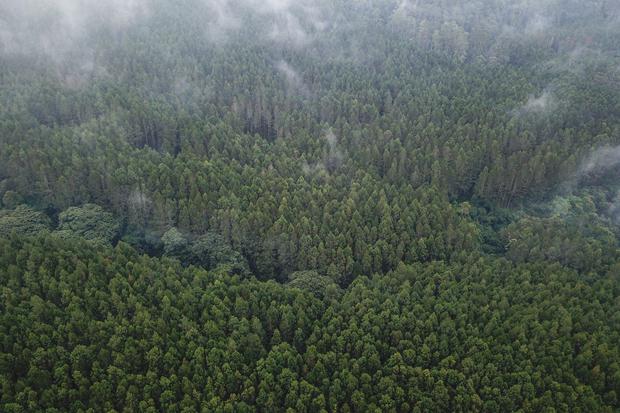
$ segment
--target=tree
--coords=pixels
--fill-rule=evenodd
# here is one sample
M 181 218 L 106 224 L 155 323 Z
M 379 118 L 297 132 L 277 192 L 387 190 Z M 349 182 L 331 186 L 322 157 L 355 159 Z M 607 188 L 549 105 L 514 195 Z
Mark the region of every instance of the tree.
M 35 235 L 43 231 L 50 230 L 51 226 L 51 221 L 48 216 L 25 205 L 18 205 L 14 210 L 0 210 L 0 236 L 7 236 L 14 232 L 23 235 Z
M 188 254 L 188 241 L 185 237 L 176 227 L 173 227 L 168 230 L 162 235 L 161 240 L 163 244 L 164 250 L 164 254 L 168 256 L 173 257 L 179 258 L 184 263 Z
M 333 298 L 337 297 L 340 289 L 332 280 L 332 279 L 326 276 L 321 276 L 318 272 L 311 270 L 304 271 L 297 271 L 292 273 L 289 277 L 288 285 L 289 287 L 296 288 L 310 292 L 319 298 L 324 298 L 328 297 Z
M 233 273 L 247 275 L 249 270 L 245 258 L 238 252 L 232 249 L 230 245 L 217 233 L 210 232 L 199 237 L 193 241 L 189 247 L 189 263 L 195 265 L 201 266 L 208 269 L 215 269 L 222 266 L 226 268 Z
M 120 229 L 120 224 L 113 214 L 107 212 L 101 207 L 95 204 L 85 204 L 80 207 L 71 207 L 60 213 L 59 218 L 58 234 L 62 236 L 75 236 L 103 243 L 112 243 L 117 239 Z
M 14 191 L 9 190 L 4 193 L 4 194 L 2 198 L 2 204 L 5 208 L 12 209 L 16 208 L 16 207 L 24 202 L 22 196 L 18 193 Z

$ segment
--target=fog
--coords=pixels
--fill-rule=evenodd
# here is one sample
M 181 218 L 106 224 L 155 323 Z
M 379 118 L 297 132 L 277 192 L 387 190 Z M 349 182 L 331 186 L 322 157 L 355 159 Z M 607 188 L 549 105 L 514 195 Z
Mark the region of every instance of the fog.
M 136 19 L 145 17 L 150 9 L 147 0 L 4 0 L 0 6 L 0 48 L 6 54 L 44 53 L 58 60 L 66 53 L 74 52 L 81 47 L 87 47 L 83 43 L 91 33 L 102 28 L 119 31 L 129 27 Z
M 228 106 L 239 118 L 240 131 L 260 134 L 271 140 L 296 133 L 288 127 L 303 117 L 293 115 L 296 110 L 311 112 L 317 123 L 312 136 L 321 143 L 312 155 L 320 166 L 306 166 L 307 170 L 321 169 L 336 170 L 353 150 L 335 135 L 337 116 L 354 104 L 335 98 L 360 86 L 389 92 L 392 101 L 401 103 L 388 77 L 415 77 L 415 62 L 427 58 L 434 68 L 461 76 L 459 70 L 498 70 L 497 77 L 518 72 L 513 79 L 525 88 L 488 93 L 492 107 L 501 107 L 502 115 L 522 117 L 519 127 L 546 125 L 546 131 L 535 135 L 524 146 L 550 141 L 545 132 L 572 127 L 563 116 L 569 115 L 583 124 L 594 125 L 604 116 L 589 114 L 594 99 L 576 103 L 570 100 L 585 94 L 580 89 L 601 88 L 600 96 L 620 85 L 620 58 L 617 52 L 620 29 L 620 1 L 614 0 L 161 0 L 1 0 L 0 5 L 0 62 L 19 76 L 20 69 L 40 68 L 59 74 L 60 86 L 76 90 L 94 83 L 95 87 L 129 85 L 135 89 L 135 106 L 140 106 L 145 97 L 157 99 L 160 93 L 171 93 L 182 108 L 199 108 Z M 562 177 L 576 175 L 578 180 L 620 167 L 620 149 L 613 146 L 594 149 L 584 162 L 574 161 L 575 171 L 562 171 Z M 341 118 L 370 118 L 364 106 L 373 97 L 356 96 L 355 109 Z M 144 114 L 145 123 L 166 110 L 155 105 Z M 614 101 L 600 98 L 601 113 Z M 140 125 L 144 130 L 160 132 L 154 125 Z M 223 118 L 226 114 L 224 109 L 212 117 Z M 16 82 L 20 88 L 28 88 L 27 82 Z M 471 125 L 479 120 L 463 116 Z M 142 205 L 139 195 L 131 202 Z M 610 132 L 608 142 L 617 142 Z M 593 73 L 592 67 L 604 69 Z
M 515 112 L 516 115 L 536 114 L 546 114 L 551 112 L 558 107 L 558 103 L 556 97 L 548 90 L 544 90 L 541 94 L 537 95 L 530 95 L 525 103 L 519 108 Z
M 291 94 L 300 94 L 305 97 L 310 96 L 310 90 L 304 82 L 299 72 L 293 68 L 290 64 L 283 60 L 276 62 L 275 68 L 284 78 Z
M 579 171 L 579 176 L 590 175 L 600 175 L 620 166 L 620 146 L 610 147 L 612 146 L 606 146 L 596 150 L 588 156 L 582 165 Z
M 302 0 L 183 0 L 176 2 L 159 0 L 4 0 L 0 6 L 0 43 L 4 53 L 44 52 L 56 57 L 68 52 L 85 41 L 93 31 L 102 30 L 121 31 L 147 19 L 152 14 L 163 16 L 177 14 L 201 20 L 204 28 L 206 41 L 220 44 L 228 42 L 237 34 L 244 31 L 262 41 L 299 48 L 310 46 L 324 34 L 329 34 L 325 41 L 336 41 L 334 34 L 350 32 L 352 27 L 372 30 L 372 22 L 386 27 L 382 19 L 389 18 L 403 37 L 422 45 L 427 44 L 436 47 L 440 44 L 468 52 L 484 50 L 487 58 L 502 48 L 498 43 L 526 40 L 557 43 L 554 47 L 561 47 L 561 43 L 566 43 L 566 54 L 574 54 L 587 47 L 593 33 L 617 31 L 620 20 L 620 1 L 602 0 L 584 2 L 572 0 L 526 0 L 514 1 L 500 0 L 456 1 L 446 2 L 419 0 L 344 1 Z M 549 36 L 549 30 L 568 27 L 574 30 L 555 36 Z M 597 25 L 585 26 L 586 21 L 596 21 Z
M 339 146 L 338 142 L 338 138 L 335 134 L 331 128 L 325 133 L 325 139 L 328 144 L 328 151 L 325 160 L 325 165 L 328 171 L 333 171 L 340 167 L 343 161 L 344 157 L 343 153 Z
M 619 225 L 620 225 L 620 191 L 617 191 L 615 196 L 612 201 L 608 212 L 609 216 L 612 218 L 613 222 Z
M 263 40 L 275 43 L 285 43 L 298 47 L 304 46 L 312 42 L 312 33 L 323 31 L 328 27 L 329 23 L 325 15 L 325 9 L 319 6 L 317 2 L 306 0 L 299 1 L 285 0 L 200 0 L 206 6 L 209 24 L 207 40 L 216 43 L 228 42 L 234 34 L 246 28 L 249 21 L 256 20 L 260 21 L 258 36 Z

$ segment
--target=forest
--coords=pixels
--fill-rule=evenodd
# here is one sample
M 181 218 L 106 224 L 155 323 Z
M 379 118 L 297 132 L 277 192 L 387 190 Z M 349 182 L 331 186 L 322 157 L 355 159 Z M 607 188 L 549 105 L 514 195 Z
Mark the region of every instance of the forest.
M 3 0 L 0 9 L 0 412 L 620 412 L 620 3 L 614 0 Z

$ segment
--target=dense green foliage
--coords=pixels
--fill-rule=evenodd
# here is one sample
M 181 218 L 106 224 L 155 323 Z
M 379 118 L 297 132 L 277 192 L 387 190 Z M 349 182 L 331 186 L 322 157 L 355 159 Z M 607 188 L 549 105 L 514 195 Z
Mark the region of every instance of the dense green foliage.
M 611 411 L 617 407 L 620 390 L 620 266 L 589 278 L 555 264 L 511 265 L 508 261 L 474 256 L 451 263 L 403 265 L 383 276 L 357 278 L 344 294 L 321 300 L 299 288 L 180 266 L 177 260 L 147 258 L 122 242 L 113 249 L 51 236 L 28 240 L 13 238 L 0 242 L 0 279 L 2 283 L 0 369 L 3 412 L 45 409 L 140 411 L 275 411 L 289 408 L 295 411 L 508 411 L 512 410 L 541 411 L 553 405 L 558 411 Z
M 619 411 L 620 402 L 620 4 L 615 0 L 428 0 L 205 0 L 59 1 L 4 0 L 0 12 L 0 411 L 282 411 L 335 412 L 482 411 L 569 412 Z
M 49 229 L 51 225 L 50 219 L 43 213 L 32 209 L 25 205 L 20 205 L 12 210 L 0 210 L 0 235 L 5 236 L 15 233 L 25 235 L 34 235 L 38 233 Z
M 104 211 L 100 206 L 93 204 L 86 204 L 81 207 L 71 207 L 59 214 L 59 224 L 58 228 L 61 233 L 70 236 L 77 236 L 91 240 L 98 240 L 102 242 L 111 242 L 115 240 L 119 230 L 119 225 L 112 214 Z
M 32 206 L 56 212 L 87 203 L 99 204 L 122 220 L 124 235 L 149 252 L 160 249 L 159 238 L 173 226 L 192 239 L 209 231 L 219 234 L 246 259 L 252 271 L 262 278 L 286 279 L 291 271 L 313 269 L 336 276 L 345 285 L 358 274 L 394 269 L 398 262 L 448 258 L 456 251 L 475 249 L 478 233 L 465 209 L 450 201 L 476 198 L 500 206 L 515 206 L 525 200 L 543 196 L 573 174 L 592 147 L 619 143 L 620 95 L 612 92 L 620 81 L 615 59 L 590 56 L 574 44 L 586 37 L 602 52 L 614 47 L 607 38 L 616 31 L 599 31 L 616 17 L 613 5 L 603 2 L 586 16 L 564 16 L 565 8 L 548 10 L 550 18 L 558 20 L 554 42 L 536 34 L 499 41 L 495 32 L 520 23 L 502 14 L 484 36 L 469 22 L 456 22 L 457 32 L 436 28 L 430 15 L 386 2 L 380 5 L 341 3 L 330 6 L 335 16 L 347 16 L 348 24 L 334 22 L 312 38 L 312 47 L 267 42 L 263 36 L 231 36 L 220 45 L 204 40 L 204 28 L 176 6 L 160 4 L 150 18 L 115 35 L 104 30 L 88 41 L 96 56 L 85 63 L 79 53 L 57 63 L 44 53 L 39 57 L 12 55 L 1 60 L 0 151 L 0 190 L 19 194 Z M 420 13 L 433 33 L 428 44 L 402 24 Z M 574 42 L 558 40 L 567 28 L 576 25 L 588 20 L 587 33 L 573 34 Z M 471 29 L 465 52 L 453 53 L 458 43 L 451 36 Z M 98 68 L 75 80 L 84 64 Z M 364 44 L 364 55 L 356 53 L 357 42 Z M 476 22 L 483 16 L 466 16 Z M 578 62 L 569 59 L 579 51 Z

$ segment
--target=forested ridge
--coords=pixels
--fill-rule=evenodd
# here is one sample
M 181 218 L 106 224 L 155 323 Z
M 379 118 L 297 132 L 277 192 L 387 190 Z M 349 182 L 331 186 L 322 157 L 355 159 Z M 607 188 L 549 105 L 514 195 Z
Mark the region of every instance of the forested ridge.
M 153 0 L 44 3 L 8 0 L 0 9 L 0 411 L 234 411 L 381 412 L 438 411 L 612 412 L 620 409 L 620 10 L 616 1 L 357 1 Z
M 333 285 L 310 291 L 276 283 L 242 279 L 224 272 L 182 267 L 177 260 L 148 258 L 124 243 L 102 249 L 81 241 L 45 236 L 30 240 L 11 238 L 2 242 L 3 298 L 2 408 L 11 411 L 44 409 L 142 411 L 272 411 L 276 410 L 311 411 L 542 411 L 552 406 L 561 411 L 613 411 L 620 382 L 619 353 L 618 266 L 589 279 L 557 264 L 542 263 L 514 265 L 505 260 L 472 256 L 449 263 L 403 265 L 384 275 L 357 278 L 345 292 Z

